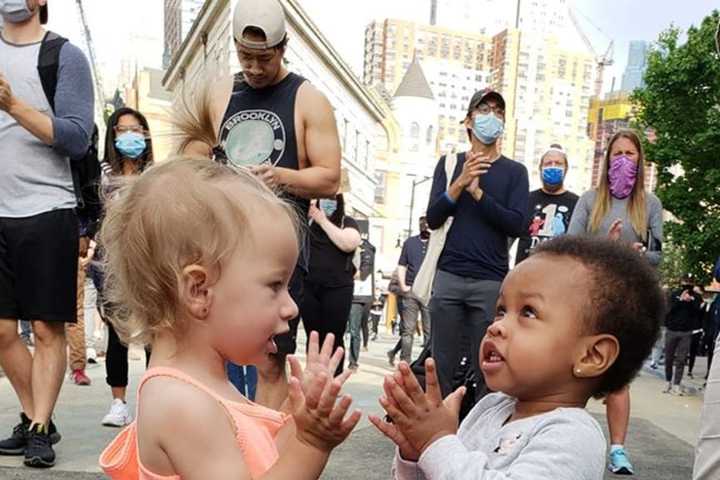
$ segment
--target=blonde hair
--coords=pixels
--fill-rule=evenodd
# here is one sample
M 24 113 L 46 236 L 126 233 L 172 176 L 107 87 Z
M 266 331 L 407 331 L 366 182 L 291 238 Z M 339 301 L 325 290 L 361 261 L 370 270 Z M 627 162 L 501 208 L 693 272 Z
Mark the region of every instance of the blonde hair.
M 175 128 L 174 135 L 177 139 L 176 151 L 181 155 L 192 142 L 200 142 L 207 145 L 210 150 L 217 145 L 219 139 L 213 123 L 212 106 L 213 93 L 223 81 L 216 77 L 208 76 L 196 79 L 194 84 L 195 88 L 191 88 L 189 83 L 184 84 L 178 97 L 173 104 L 169 118 L 170 122 Z
M 589 232 L 594 233 L 598 231 L 603 220 L 611 208 L 612 199 L 609 188 L 608 173 L 610 164 L 612 147 L 618 139 L 625 138 L 631 141 L 638 151 L 638 170 L 635 184 L 630 195 L 627 209 L 631 223 L 635 232 L 641 239 L 645 240 L 647 235 L 647 216 L 646 197 L 644 188 L 645 176 L 645 160 L 642 146 L 639 136 L 633 129 L 623 129 L 614 134 L 607 147 L 603 169 L 596 192 L 596 198 L 591 213 L 589 225 Z
M 150 342 L 157 332 L 165 329 L 179 334 L 184 326 L 180 320 L 186 316 L 180 296 L 180 281 L 185 267 L 195 264 L 205 266 L 216 281 L 220 275 L 222 266 L 233 254 L 241 243 L 251 238 L 250 218 L 270 209 L 288 216 L 297 232 L 298 220 L 293 208 L 278 197 L 251 173 L 199 158 L 177 157 L 149 169 L 141 175 L 125 180 L 116 197 L 110 201 L 101 233 L 101 240 L 106 252 L 106 276 L 108 299 L 115 307 L 111 321 L 124 342 Z

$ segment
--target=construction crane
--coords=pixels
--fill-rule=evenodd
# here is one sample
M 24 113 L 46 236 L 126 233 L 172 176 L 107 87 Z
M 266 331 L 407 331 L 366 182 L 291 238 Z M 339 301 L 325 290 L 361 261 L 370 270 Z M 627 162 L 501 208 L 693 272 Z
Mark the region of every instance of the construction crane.
M 605 68 L 614 65 L 614 40 L 610 39 L 608 47 L 604 54 L 599 55 L 584 32 L 576 17 L 574 8 L 569 8 L 569 15 L 576 29 L 579 33 L 588 49 L 595 55 L 596 68 L 595 91 L 595 96 L 599 97 L 602 93 L 603 87 L 603 76 Z M 608 39 L 607 35 L 589 19 L 580 12 L 581 15 L 598 31 Z
M 100 73 L 97 67 L 96 58 L 92 39 L 85 13 L 82 0 L 76 0 L 86 45 L 88 51 L 89 59 L 95 85 L 95 106 L 97 118 L 103 118 L 105 100 L 104 95 L 105 95 Z

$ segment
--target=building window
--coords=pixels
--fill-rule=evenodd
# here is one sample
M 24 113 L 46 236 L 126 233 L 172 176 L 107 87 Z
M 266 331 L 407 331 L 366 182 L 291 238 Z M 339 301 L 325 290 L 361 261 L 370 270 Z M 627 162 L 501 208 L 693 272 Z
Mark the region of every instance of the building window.
M 374 194 L 374 199 L 375 203 L 381 204 L 385 204 L 386 182 L 386 176 L 385 172 L 375 172 L 375 178 L 376 184 Z
M 365 166 L 365 170 L 367 171 L 368 170 L 370 166 L 370 161 L 371 149 L 370 140 L 366 141 L 365 152 L 365 162 L 364 160 Z
M 360 143 L 360 134 L 359 130 L 355 130 L 355 135 L 354 156 L 354 161 L 358 163 L 359 165 L 360 157 L 359 153 Z
M 414 121 L 411 125 L 411 129 L 410 132 L 411 138 L 418 138 L 420 134 L 420 128 L 418 123 Z
M 431 144 L 433 140 L 433 136 L 434 132 L 433 126 L 432 125 L 428 127 L 426 137 L 426 143 Z
M 349 121 L 346 119 L 344 119 L 343 138 L 342 146 L 344 150 L 345 149 L 347 148 L 348 140 Z

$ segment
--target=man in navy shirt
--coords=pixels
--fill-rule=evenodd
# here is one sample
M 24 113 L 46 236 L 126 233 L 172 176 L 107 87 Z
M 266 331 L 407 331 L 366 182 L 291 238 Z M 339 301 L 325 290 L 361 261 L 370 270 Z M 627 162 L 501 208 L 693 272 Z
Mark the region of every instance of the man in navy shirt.
M 501 283 L 508 271 L 508 237 L 520 237 L 524 232 L 529 193 L 528 173 L 523 165 L 501 155 L 498 142 L 502 135 L 505 121 L 505 101 L 500 94 L 489 89 L 483 89 L 473 95 L 464 121 L 471 143 L 471 151 L 458 154 L 452 181 L 448 189 L 445 171 L 445 156 L 440 159 L 435 171 L 427 215 L 429 227 L 434 230 L 440 228 L 450 217 L 454 218 L 439 260 L 430 304 L 432 353 L 435 360 L 443 396 L 451 394 L 452 384 L 462 353 L 457 345 L 470 344 L 469 355 L 479 383 L 476 392 L 476 400 L 486 393 L 482 373 L 479 366 L 479 346 L 488 326 L 495 316 L 495 306 Z
M 403 309 L 401 315 L 402 320 L 400 330 L 401 339 L 400 344 L 400 359 L 410 363 L 414 336 L 417 325 L 418 314 L 420 313 L 422 318 L 423 342 L 423 348 L 427 343 L 430 337 L 430 316 L 428 307 L 412 292 L 412 286 L 416 275 L 424 259 L 430 234 L 425 216 L 419 218 L 420 235 L 409 237 L 404 243 L 398 265 L 398 277 L 400 289 L 403 299 Z M 396 352 L 394 348 L 388 353 L 389 361 L 393 363 Z

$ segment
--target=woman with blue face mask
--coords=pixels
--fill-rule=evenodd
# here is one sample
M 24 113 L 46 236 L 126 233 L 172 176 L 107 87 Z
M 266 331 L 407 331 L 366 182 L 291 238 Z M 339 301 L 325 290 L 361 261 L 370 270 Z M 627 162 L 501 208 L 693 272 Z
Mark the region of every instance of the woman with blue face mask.
M 104 169 L 113 175 L 128 175 L 141 173 L 153 163 L 153 151 L 149 125 L 144 115 L 133 109 L 125 107 L 115 111 L 108 121 L 105 146 Z
M 139 175 L 153 164 L 153 151 L 149 125 L 144 115 L 133 109 L 124 107 L 115 111 L 108 120 L 105 142 L 104 158 L 101 162 L 104 184 L 113 177 Z M 110 427 L 124 427 L 132 421 L 131 413 L 126 402 L 126 395 L 128 383 L 128 348 L 121 343 L 117 334 L 110 323 L 106 322 L 108 329 L 108 346 L 106 354 L 106 380 L 111 389 L 113 399 L 109 411 L 102 420 L 102 425 Z M 108 310 L 116 308 L 103 297 L 103 276 L 101 271 L 97 271 L 95 277 L 97 279 L 96 286 L 99 298 L 103 305 L 104 316 L 108 316 Z M 96 258 L 102 258 L 102 245 L 100 245 Z M 100 264 L 96 261 L 93 268 Z
M 321 199 L 311 204 L 309 214 L 311 221 L 308 238 L 310 254 L 308 272 L 304 285 L 303 301 L 300 309 L 303 325 L 308 334 L 314 330 L 319 333 L 321 345 L 328 334 L 334 334 L 335 343 L 333 350 L 344 346 L 344 336 L 352 304 L 353 296 L 355 268 L 353 264 L 354 253 L 362 242 L 357 222 L 345 214 L 344 199 L 342 193 L 331 199 Z M 338 368 L 338 375 L 343 369 L 344 359 Z

